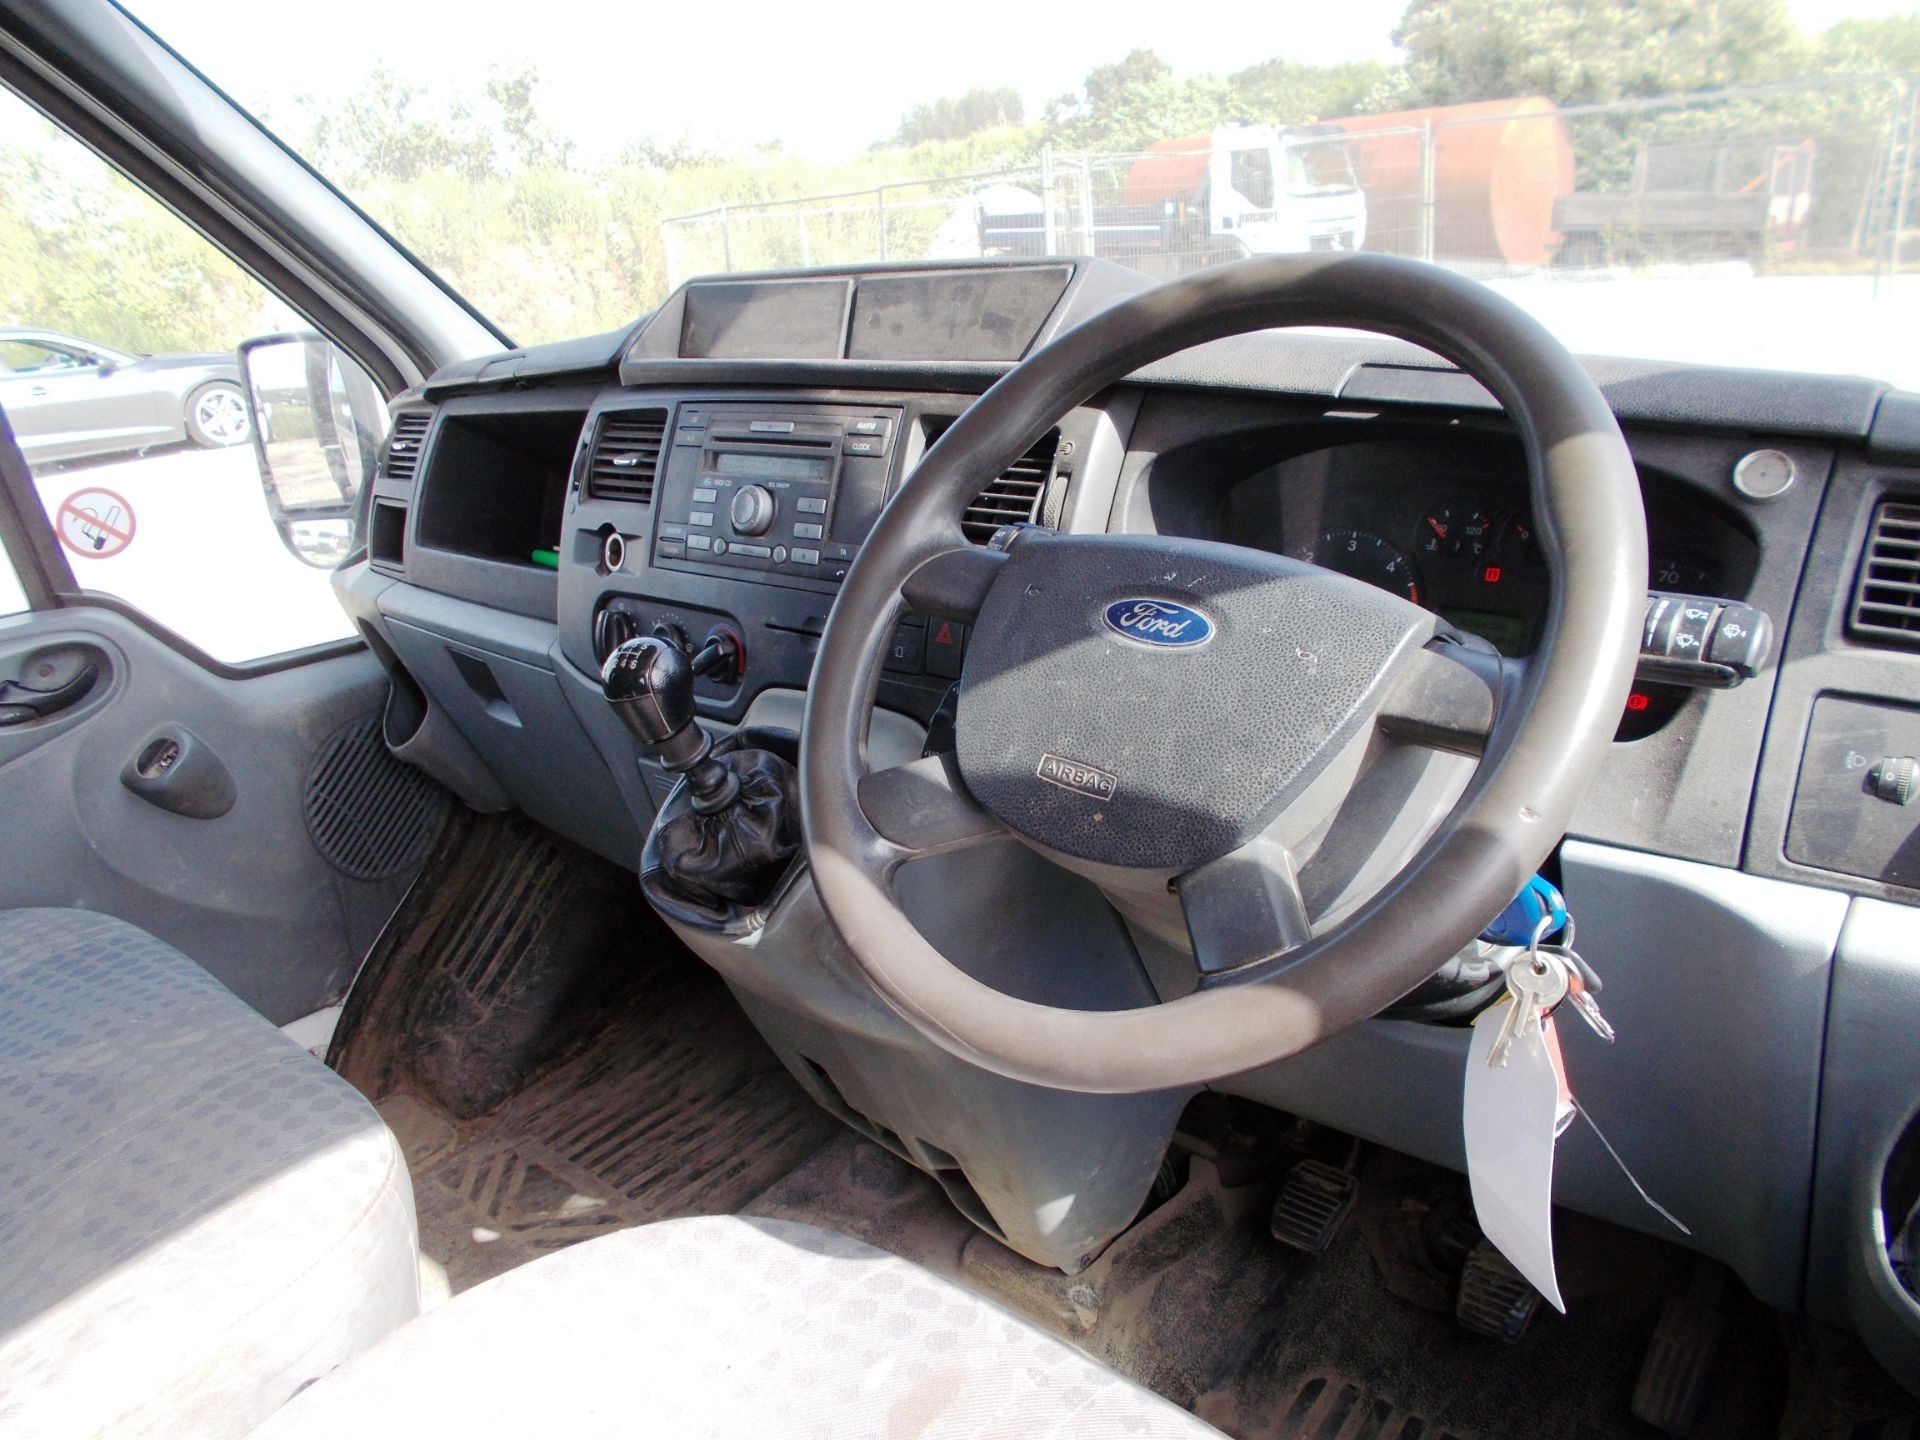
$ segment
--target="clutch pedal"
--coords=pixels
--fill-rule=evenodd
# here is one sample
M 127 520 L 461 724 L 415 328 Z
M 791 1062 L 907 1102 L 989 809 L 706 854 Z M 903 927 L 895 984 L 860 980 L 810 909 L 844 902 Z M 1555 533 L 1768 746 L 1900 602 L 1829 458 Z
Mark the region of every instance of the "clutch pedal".
M 1359 1185 L 1355 1175 L 1324 1162 L 1308 1159 L 1295 1164 L 1284 1178 L 1272 1210 L 1270 1227 L 1273 1238 L 1291 1247 L 1312 1254 L 1324 1253 L 1354 1205 Z

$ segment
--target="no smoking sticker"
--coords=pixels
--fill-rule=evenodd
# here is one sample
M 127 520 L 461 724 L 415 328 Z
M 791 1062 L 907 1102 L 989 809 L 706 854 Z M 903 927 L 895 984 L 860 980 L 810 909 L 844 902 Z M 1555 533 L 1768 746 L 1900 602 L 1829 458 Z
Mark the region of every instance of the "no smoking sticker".
M 60 540 L 70 551 L 87 558 L 110 558 L 124 550 L 135 536 L 135 519 L 131 504 L 115 492 L 99 487 L 90 487 L 75 492 L 60 503 L 55 516 Z

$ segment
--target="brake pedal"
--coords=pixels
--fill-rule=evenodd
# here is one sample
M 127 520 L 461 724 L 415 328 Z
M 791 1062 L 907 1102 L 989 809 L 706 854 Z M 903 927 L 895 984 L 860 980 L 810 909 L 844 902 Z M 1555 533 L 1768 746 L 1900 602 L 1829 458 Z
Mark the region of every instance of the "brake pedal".
M 1711 1368 L 1727 1323 L 1719 1307 L 1725 1272 L 1715 1262 L 1698 1261 L 1687 1292 L 1669 1298 L 1649 1343 L 1635 1385 L 1630 1411 L 1636 1418 L 1673 1437 L 1689 1435 L 1697 1419 Z
M 1520 1340 L 1540 1305 L 1541 1295 L 1491 1243 L 1483 1239 L 1468 1254 L 1460 1279 L 1455 1310 L 1456 1319 L 1464 1328 L 1511 1343 Z
M 1270 1227 L 1273 1238 L 1291 1247 L 1312 1254 L 1324 1253 L 1355 1204 L 1359 1182 L 1353 1174 L 1323 1162 L 1310 1159 L 1298 1162 L 1285 1176 L 1273 1206 Z

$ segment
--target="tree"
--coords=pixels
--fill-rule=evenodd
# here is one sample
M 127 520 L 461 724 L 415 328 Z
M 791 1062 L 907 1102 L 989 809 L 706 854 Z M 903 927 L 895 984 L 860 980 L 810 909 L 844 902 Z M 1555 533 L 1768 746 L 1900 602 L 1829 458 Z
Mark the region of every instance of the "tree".
M 1347 116 L 1379 107 L 1381 96 L 1391 105 L 1397 68 L 1375 61 L 1350 62 L 1324 67 L 1278 58 L 1232 73 L 1227 82 L 1245 117 L 1280 124 L 1300 124 Z
M 1085 148 L 1140 149 L 1159 141 L 1209 131 L 1236 118 L 1234 93 L 1225 81 L 1211 75 L 1176 81 L 1170 66 L 1150 49 L 1136 49 L 1119 61 L 1095 67 L 1086 77 L 1081 94 L 1061 96 L 1049 105 L 1045 123 L 1050 139 Z
M 1540 93 L 1562 104 L 1592 103 L 1758 82 L 1790 75 L 1803 65 L 1804 51 L 1783 0 L 1412 0 L 1392 38 L 1407 51 L 1407 70 L 1417 104 L 1450 104 Z
M 976 87 L 957 97 L 948 97 L 915 105 L 903 118 L 893 138 L 893 143 L 910 146 L 932 141 L 959 140 L 989 129 L 1022 124 L 1025 118 L 1024 103 L 1017 89 L 1010 87 Z
M 1819 34 L 1815 42 L 1820 69 L 1833 72 L 1905 74 L 1920 73 L 1920 14 L 1840 21 Z
M 574 143 L 557 135 L 536 117 L 534 93 L 538 82 L 536 71 L 528 66 L 515 70 L 494 72 L 486 82 L 486 94 L 501 112 L 500 125 L 512 153 L 520 168 L 525 170 L 568 169 Z
M 433 172 L 453 172 L 475 181 L 495 173 L 495 139 L 492 130 L 460 100 L 440 107 L 426 91 L 381 67 L 371 72 L 358 91 L 335 110 L 323 109 L 308 97 L 297 102 L 310 118 L 309 136 L 300 150 L 327 175 L 350 184 L 384 181 L 411 183 Z

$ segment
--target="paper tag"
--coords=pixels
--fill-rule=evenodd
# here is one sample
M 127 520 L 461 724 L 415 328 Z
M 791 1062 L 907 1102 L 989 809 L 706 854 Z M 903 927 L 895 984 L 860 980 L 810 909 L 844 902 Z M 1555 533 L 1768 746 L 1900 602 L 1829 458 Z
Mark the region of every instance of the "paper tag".
M 1556 1310 L 1566 1313 L 1555 1276 L 1551 1227 L 1552 1170 L 1555 1139 L 1574 1115 L 1550 1020 L 1514 1037 L 1505 1067 L 1491 1066 L 1488 1057 L 1509 1011 L 1498 1004 L 1476 1018 L 1467 1061 L 1464 1094 L 1464 1129 L 1472 1200 L 1482 1232 Z

